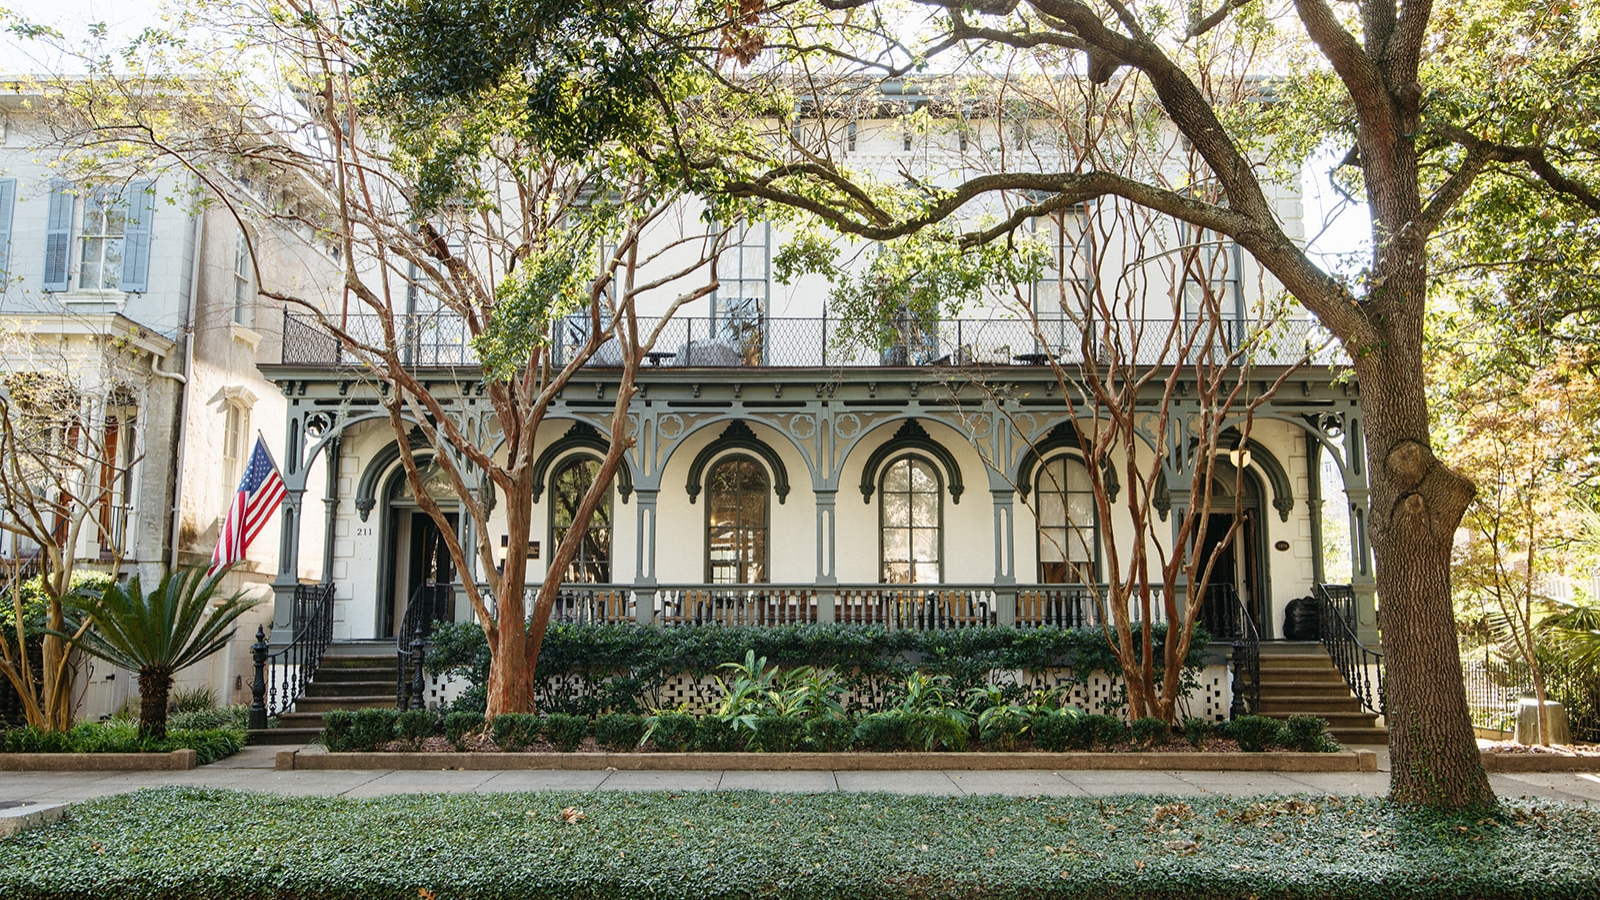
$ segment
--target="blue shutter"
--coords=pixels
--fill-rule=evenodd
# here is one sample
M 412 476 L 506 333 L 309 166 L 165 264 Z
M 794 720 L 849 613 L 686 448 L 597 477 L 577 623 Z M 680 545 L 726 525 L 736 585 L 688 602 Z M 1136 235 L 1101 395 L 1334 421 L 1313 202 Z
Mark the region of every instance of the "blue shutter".
M 119 289 L 125 292 L 142 293 L 148 289 L 149 271 L 149 260 L 154 212 L 154 196 L 151 181 L 135 181 L 130 186 L 126 204 L 127 210 L 124 231 L 124 257 Z
M 63 181 L 53 181 L 51 188 L 45 237 L 45 259 L 43 281 L 43 290 L 47 292 L 62 292 L 68 290 L 69 268 L 71 252 L 71 232 L 75 200 L 71 184 Z
M 0 290 L 3 290 L 4 283 L 9 280 L 10 255 L 9 254 L 17 179 L 0 179 Z

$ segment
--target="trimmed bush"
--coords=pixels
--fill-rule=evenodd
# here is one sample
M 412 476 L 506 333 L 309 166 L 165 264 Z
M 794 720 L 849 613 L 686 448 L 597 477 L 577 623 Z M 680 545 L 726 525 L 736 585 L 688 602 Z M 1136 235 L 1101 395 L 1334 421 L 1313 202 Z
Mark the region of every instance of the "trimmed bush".
M 1082 711 L 1072 707 L 1068 707 L 1060 710 L 1043 710 L 1035 714 L 1032 721 L 1032 728 L 1035 746 L 1048 752 L 1061 752 L 1078 748 L 1074 746 L 1074 740 L 1079 728 L 1077 722 L 1085 716 Z
M 245 744 L 246 730 L 227 728 L 201 729 L 171 729 L 163 740 L 140 734 L 136 723 L 128 719 L 115 719 L 110 721 L 80 723 L 67 732 L 41 732 L 29 726 L 6 731 L 3 743 L 4 751 L 14 753 L 167 753 L 181 749 L 194 749 L 198 764 L 206 764 L 239 752 Z
M 765 752 L 791 752 L 797 748 L 802 738 L 805 723 L 801 719 L 790 716 L 763 716 L 757 718 L 755 732 L 750 742 L 750 749 Z
M 744 750 L 748 733 L 743 733 L 736 728 L 733 721 L 714 716 L 706 716 L 699 719 L 697 724 L 694 749 L 703 752 L 731 752 Z
M 466 749 L 466 741 L 467 737 L 482 730 L 485 722 L 484 716 L 479 712 L 450 712 L 444 719 L 444 734 L 456 750 L 461 751 Z
M 626 752 L 634 750 L 641 744 L 647 726 L 644 717 L 619 712 L 598 717 L 594 723 L 594 732 L 597 742 L 604 748 L 617 752 Z
M 1261 716 L 1241 716 L 1231 721 L 1227 734 L 1246 752 L 1262 752 L 1270 748 L 1277 739 L 1281 724 L 1276 720 Z
M 1338 743 L 1327 734 L 1327 720 L 1314 716 L 1300 715 L 1290 717 L 1282 723 L 1275 739 L 1276 743 L 1288 749 L 1307 753 L 1336 752 L 1340 749 Z
M 1133 742 L 1143 748 L 1149 748 L 1159 742 L 1164 742 L 1170 735 L 1171 731 L 1166 722 L 1159 718 L 1148 717 L 1139 719 L 1131 723 L 1128 728 L 1128 735 Z
M 870 714 L 862 718 L 857 725 L 854 734 L 854 743 L 862 749 L 877 752 L 890 752 L 903 749 L 908 741 L 906 733 L 906 715 L 897 711 Z
M 414 748 L 420 747 L 422 741 L 438 732 L 440 717 L 433 711 L 424 709 L 420 710 L 406 710 L 397 715 L 396 730 L 399 738 Z
M 1111 715 L 1098 714 L 1085 716 L 1085 725 L 1090 736 L 1090 744 L 1083 749 L 1087 749 L 1095 744 L 1109 747 L 1125 740 L 1127 733 L 1127 728 L 1121 719 Z
M 572 752 L 578 749 L 582 741 L 589 733 L 589 721 L 581 716 L 559 713 L 554 713 L 544 718 L 543 736 L 558 752 Z
M 354 726 L 355 712 L 348 710 L 332 710 L 322 714 L 323 728 L 321 739 L 324 746 L 329 752 L 348 752 L 357 749 L 354 739 Z
M 221 728 L 248 729 L 249 705 L 238 704 L 217 708 L 201 709 L 175 713 L 169 717 L 168 724 L 169 729 L 204 730 Z
M 379 751 L 394 738 L 396 724 L 399 714 L 398 710 L 386 708 L 366 708 L 355 710 L 351 733 L 351 742 L 357 751 Z
M 649 719 L 648 737 L 658 750 L 666 752 L 686 752 L 696 744 L 699 721 L 696 717 L 682 713 L 662 713 Z
M 855 724 L 851 719 L 842 717 L 817 717 L 806 721 L 803 728 L 802 749 L 815 752 L 842 752 L 850 749 L 854 739 Z
M 538 739 L 543 725 L 540 716 L 524 713 L 505 713 L 494 717 L 492 724 L 492 737 L 496 745 L 506 752 L 524 752 Z
M 1182 733 L 1185 740 L 1196 749 L 1203 749 L 1206 738 L 1211 735 L 1214 730 L 1212 724 L 1201 718 L 1190 717 L 1185 719 L 1182 725 Z
M 970 721 L 953 715 L 947 710 L 905 714 L 905 738 L 913 748 L 930 752 L 938 750 L 965 751 L 970 735 Z

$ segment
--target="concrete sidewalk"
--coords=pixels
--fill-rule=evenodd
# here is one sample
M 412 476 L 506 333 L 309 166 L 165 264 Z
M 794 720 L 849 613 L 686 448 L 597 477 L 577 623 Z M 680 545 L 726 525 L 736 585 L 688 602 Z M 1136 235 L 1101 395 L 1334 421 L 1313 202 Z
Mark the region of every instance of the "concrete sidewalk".
M 45 772 L 0 774 L 0 801 L 59 803 L 96 798 L 148 787 L 175 785 L 222 788 L 290 795 L 315 795 L 363 798 L 395 794 L 463 792 L 487 793 L 540 790 L 754 790 L 820 792 L 886 791 L 898 793 L 952 795 L 985 794 L 1071 796 L 1134 794 L 1181 796 L 1243 796 L 1292 793 L 1382 795 L 1388 790 L 1388 751 L 1380 751 L 1378 773 L 1268 773 L 1171 771 L 936 771 L 874 772 L 789 771 L 771 772 L 728 771 L 682 772 L 640 771 L 275 771 L 274 754 L 283 747 L 250 747 L 236 756 L 186 772 Z M 1491 775 L 1495 790 L 1504 798 L 1535 796 L 1578 802 L 1600 802 L 1600 774 L 1562 774 Z

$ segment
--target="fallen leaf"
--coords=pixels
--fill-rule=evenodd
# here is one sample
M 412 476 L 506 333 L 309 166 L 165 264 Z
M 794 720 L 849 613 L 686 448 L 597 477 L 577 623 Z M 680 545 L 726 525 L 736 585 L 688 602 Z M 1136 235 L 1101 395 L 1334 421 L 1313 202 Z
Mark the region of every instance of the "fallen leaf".
M 574 825 L 579 823 L 585 818 L 585 814 L 580 810 L 573 807 L 566 807 L 561 810 L 560 815 L 565 824 Z

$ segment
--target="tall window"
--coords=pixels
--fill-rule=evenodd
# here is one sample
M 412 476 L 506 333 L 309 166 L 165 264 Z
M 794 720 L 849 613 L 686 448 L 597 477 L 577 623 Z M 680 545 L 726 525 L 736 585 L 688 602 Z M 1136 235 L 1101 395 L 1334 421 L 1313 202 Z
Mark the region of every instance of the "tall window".
M 1088 223 L 1087 212 L 1082 206 L 1036 218 L 1032 222 L 1035 239 L 1042 243 L 1047 255 L 1046 263 L 1033 287 L 1033 309 L 1046 345 L 1045 353 L 1079 348 L 1081 337 L 1077 322 L 1083 318 L 1091 285 L 1092 235 Z
M 551 552 L 564 540 L 572 528 L 579 507 L 600 469 L 600 460 L 586 456 L 574 456 L 563 462 L 557 469 L 552 481 Z M 612 519 L 611 496 L 608 490 L 597 507 L 574 557 L 563 576 L 563 581 L 578 583 L 609 583 L 611 579 L 611 553 Z
M 116 195 L 103 188 L 89 194 L 85 199 L 80 245 L 81 249 L 78 288 L 86 291 L 118 289 L 122 276 L 126 211 Z
M 770 259 L 770 226 L 766 222 L 753 223 L 741 221 L 730 228 L 727 247 L 716 260 L 716 271 L 719 285 L 713 300 L 713 317 L 719 340 L 732 344 L 746 366 L 762 363 L 764 322 L 768 307 Z
M 1217 233 L 1182 224 L 1183 303 L 1186 319 L 1195 320 L 1207 317 L 1207 312 L 1213 305 L 1222 319 L 1238 321 L 1244 318 L 1241 250 L 1236 242 Z
M 1081 583 L 1090 584 L 1098 582 L 1098 555 L 1100 539 L 1093 489 L 1088 472 L 1082 462 L 1072 457 L 1058 456 L 1043 464 L 1038 474 L 1036 493 L 1037 503 L 1039 579 L 1044 584 Z
M 711 469 L 707 487 L 708 498 L 707 579 L 714 584 L 741 584 L 768 582 L 768 514 L 769 480 L 766 470 L 754 460 L 745 456 L 731 456 L 720 461 Z
M 942 524 L 941 479 L 933 464 L 918 456 L 903 456 L 889 463 L 879 477 L 881 581 L 888 584 L 938 583 L 941 579 Z
M 224 437 L 222 451 L 223 494 L 225 498 L 225 505 L 230 504 L 242 477 L 250 415 L 249 409 L 236 402 L 226 402 L 225 408 Z
M 254 293 L 252 285 L 253 269 L 248 237 L 241 229 L 236 238 L 235 264 L 233 271 L 233 323 L 241 325 L 248 325 L 248 312 Z
M 101 450 L 100 493 L 98 514 L 99 542 L 102 552 L 119 552 L 126 549 L 126 532 L 132 504 L 132 468 L 136 455 L 136 409 L 131 396 L 119 391 L 108 400 Z

